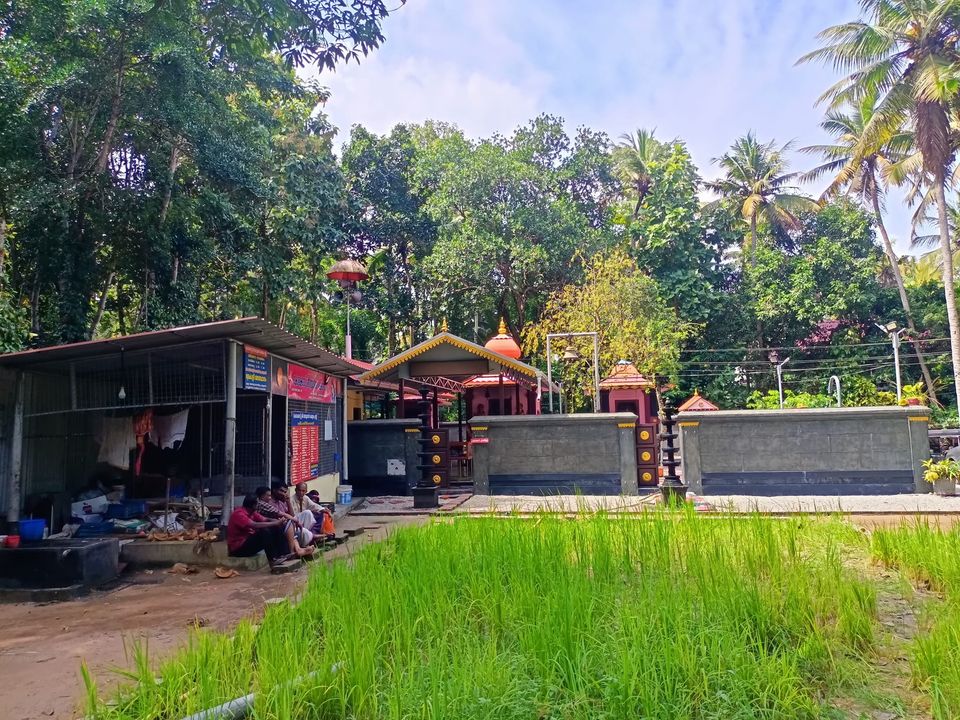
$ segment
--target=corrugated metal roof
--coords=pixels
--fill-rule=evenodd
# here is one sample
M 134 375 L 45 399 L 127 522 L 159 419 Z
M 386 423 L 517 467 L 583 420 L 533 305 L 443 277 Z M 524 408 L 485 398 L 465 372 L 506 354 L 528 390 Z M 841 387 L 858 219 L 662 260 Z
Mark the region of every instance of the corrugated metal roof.
M 41 348 L 0 355 L 0 366 L 23 369 L 43 363 L 53 363 L 91 358 L 121 351 L 130 352 L 157 349 L 174 346 L 179 343 L 221 340 L 232 340 L 253 345 L 287 359 L 333 375 L 344 376 L 360 373 L 365 369 L 256 316 L 239 319 L 221 321 Z

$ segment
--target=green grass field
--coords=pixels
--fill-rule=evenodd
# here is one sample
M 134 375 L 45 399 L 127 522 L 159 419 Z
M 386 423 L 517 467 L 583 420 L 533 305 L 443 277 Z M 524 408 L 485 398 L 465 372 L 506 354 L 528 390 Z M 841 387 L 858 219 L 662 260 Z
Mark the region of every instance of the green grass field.
M 787 519 L 707 517 L 685 512 L 628 517 L 582 516 L 570 520 L 544 514 L 532 519 L 463 518 L 398 530 L 384 543 L 366 546 L 348 563 L 316 564 L 300 601 L 271 607 L 258 626 L 243 623 L 232 636 L 199 631 L 182 654 L 154 668 L 141 651 L 129 686 L 116 697 L 99 697 L 93 680 L 88 680 L 90 718 L 178 718 L 255 691 L 255 718 L 341 719 L 684 718 L 869 718 L 876 707 L 900 717 L 960 718 L 960 536 L 918 527 L 867 535 L 837 519 Z M 882 623 L 884 606 L 894 601 L 918 607 L 923 617 L 917 637 L 903 638 Z M 878 679 L 877 666 L 906 652 L 910 660 L 901 683 Z M 893 569 L 893 581 L 880 579 L 883 564 Z

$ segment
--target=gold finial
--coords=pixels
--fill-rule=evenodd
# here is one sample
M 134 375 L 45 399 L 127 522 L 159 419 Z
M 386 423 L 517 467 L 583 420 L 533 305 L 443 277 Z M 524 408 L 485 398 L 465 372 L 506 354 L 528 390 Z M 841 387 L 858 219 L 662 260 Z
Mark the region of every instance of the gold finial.
M 449 332 L 448 322 L 446 317 L 444 317 L 441 326 L 440 331 L 443 333 Z
M 699 396 L 699 389 L 697 388 L 695 388 L 694 396 Z
M 507 328 L 504 320 L 501 316 L 499 324 L 498 334 L 503 335 L 507 334 Z

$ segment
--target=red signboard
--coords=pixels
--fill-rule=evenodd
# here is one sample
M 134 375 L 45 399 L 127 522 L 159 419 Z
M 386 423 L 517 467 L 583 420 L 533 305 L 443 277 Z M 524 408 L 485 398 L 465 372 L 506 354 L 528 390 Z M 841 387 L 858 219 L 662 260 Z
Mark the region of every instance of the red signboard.
M 291 444 L 290 463 L 290 481 L 295 485 L 319 477 L 320 452 L 319 415 L 313 412 L 293 412 L 290 416 L 290 440 Z
M 335 403 L 336 379 L 320 372 L 290 363 L 288 367 L 287 386 L 287 394 L 290 399 L 301 400 L 324 403 Z

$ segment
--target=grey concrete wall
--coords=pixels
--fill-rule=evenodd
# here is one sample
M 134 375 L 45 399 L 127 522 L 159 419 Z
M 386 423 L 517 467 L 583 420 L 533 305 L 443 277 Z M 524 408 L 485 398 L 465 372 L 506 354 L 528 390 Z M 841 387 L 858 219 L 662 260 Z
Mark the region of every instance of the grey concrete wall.
M 403 419 L 369 420 L 348 422 L 349 473 L 355 496 L 362 496 L 366 493 L 385 494 L 405 494 L 415 485 L 418 474 L 416 470 L 419 432 L 419 419 Z M 405 473 L 402 477 L 388 475 L 387 466 L 390 459 L 400 460 L 404 465 Z
M 550 494 L 580 492 L 587 494 L 637 494 L 637 480 L 635 428 L 636 416 L 631 413 L 521 416 L 479 416 L 470 420 L 474 440 L 473 447 L 475 492 L 479 494 Z
M 929 409 L 922 407 L 876 407 L 872 408 L 836 408 L 791 410 L 686 412 L 678 415 L 683 479 L 696 492 L 710 492 L 711 486 L 729 491 L 738 485 L 747 494 L 793 494 L 779 490 L 808 487 L 811 494 L 875 494 L 929 490 L 929 485 L 923 481 L 921 462 L 929 457 L 928 434 Z

